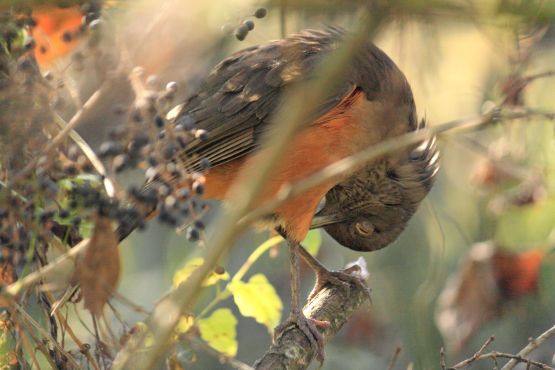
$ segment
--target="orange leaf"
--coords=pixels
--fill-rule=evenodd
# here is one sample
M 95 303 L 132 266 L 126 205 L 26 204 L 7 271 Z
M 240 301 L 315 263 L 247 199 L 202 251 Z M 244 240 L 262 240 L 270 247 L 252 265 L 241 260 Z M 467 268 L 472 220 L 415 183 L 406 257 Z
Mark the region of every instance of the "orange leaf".
M 118 244 L 118 237 L 112 227 L 110 219 L 98 216 L 89 244 L 83 254 L 77 259 L 74 277 L 81 286 L 85 306 L 89 311 L 96 316 L 101 315 L 104 306 L 110 298 L 117 285 L 121 268 Z
M 53 6 L 46 6 L 33 9 L 32 16 L 36 23 L 32 30 L 32 35 L 36 41 L 35 58 L 40 66 L 45 66 L 73 50 L 79 43 L 80 28 L 82 23 L 82 14 L 79 7 L 60 8 Z M 64 34 L 72 35 L 69 40 L 64 40 Z

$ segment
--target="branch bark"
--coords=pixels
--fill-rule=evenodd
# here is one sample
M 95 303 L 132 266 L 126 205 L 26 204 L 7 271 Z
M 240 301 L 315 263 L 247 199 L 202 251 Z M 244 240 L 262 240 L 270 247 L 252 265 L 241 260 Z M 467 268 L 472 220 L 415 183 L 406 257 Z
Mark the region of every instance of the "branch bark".
M 303 311 L 308 318 L 329 322 L 330 326 L 322 331 L 326 341 L 330 340 L 362 305 L 369 301 L 368 291 L 364 288 L 366 284 L 359 285 L 351 284 L 349 291 L 338 285 L 327 285 L 304 307 Z M 307 337 L 298 327 L 293 326 L 286 330 L 254 365 L 255 370 L 299 370 L 306 369 L 315 356 L 314 352 Z M 356 275 L 365 276 L 364 270 Z

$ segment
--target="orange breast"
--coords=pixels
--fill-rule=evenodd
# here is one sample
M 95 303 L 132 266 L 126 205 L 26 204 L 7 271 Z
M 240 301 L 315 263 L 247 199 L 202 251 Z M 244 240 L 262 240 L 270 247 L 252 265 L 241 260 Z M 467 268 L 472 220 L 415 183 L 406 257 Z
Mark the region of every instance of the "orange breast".
M 316 123 L 301 131 L 291 143 L 267 181 L 264 191 L 257 200 L 259 204 L 273 197 L 281 189 L 283 185 L 293 183 L 303 179 L 330 164 L 340 159 L 350 155 L 356 150 L 349 144 L 353 135 L 357 135 L 357 121 L 347 114 L 342 114 L 338 117 L 336 112 L 331 111 L 320 119 L 321 123 Z M 275 211 L 281 225 L 286 231 L 289 237 L 299 241 L 303 240 L 307 233 L 314 213 L 321 199 L 340 179 L 331 179 L 287 201 Z M 249 157 L 239 159 L 224 165 L 213 168 L 206 175 L 205 193 L 207 198 L 224 199 L 232 183 L 251 166 L 256 166 L 261 154 L 255 154 Z M 365 98 L 362 93 L 357 93 L 355 99 Z

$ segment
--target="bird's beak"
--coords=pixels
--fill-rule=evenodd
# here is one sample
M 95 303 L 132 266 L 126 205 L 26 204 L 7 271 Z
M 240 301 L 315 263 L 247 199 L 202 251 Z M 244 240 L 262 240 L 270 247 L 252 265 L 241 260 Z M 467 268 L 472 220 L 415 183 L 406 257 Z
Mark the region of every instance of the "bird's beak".
M 333 215 L 318 215 L 314 216 L 314 217 L 311 224 L 310 229 L 315 229 L 324 227 L 329 225 L 343 222 L 348 221 L 348 218 L 344 216 L 340 215 L 335 215 L 331 214 Z

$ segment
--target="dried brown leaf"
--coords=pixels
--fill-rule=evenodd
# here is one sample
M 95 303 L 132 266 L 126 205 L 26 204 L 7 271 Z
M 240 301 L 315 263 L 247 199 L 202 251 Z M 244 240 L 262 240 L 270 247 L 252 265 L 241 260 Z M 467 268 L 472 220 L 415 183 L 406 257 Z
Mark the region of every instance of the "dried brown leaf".
M 495 252 L 495 246 L 490 241 L 474 245 L 459 271 L 449 279 L 438 300 L 438 308 L 436 316 L 436 321 L 450 351 L 459 351 L 476 331 L 485 323 L 495 319 L 499 313 L 499 304 L 502 299 L 491 264 L 491 260 Z
M 110 298 L 117 285 L 121 269 L 117 235 L 112 227 L 110 219 L 103 217 L 98 217 L 88 246 L 84 253 L 77 259 L 74 279 L 80 284 L 85 306 L 94 316 L 100 316 L 104 306 Z
M 541 249 L 533 249 L 518 253 L 499 248 L 492 242 L 476 243 L 471 249 L 466 260 L 462 264 L 460 269 L 450 280 L 440 295 L 436 319 L 438 326 L 444 337 L 450 350 L 457 351 L 463 348 L 468 339 L 485 323 L 495 319 L 501 314 L 506 303 L 537 291 L 540 267 L 545 254 Z

